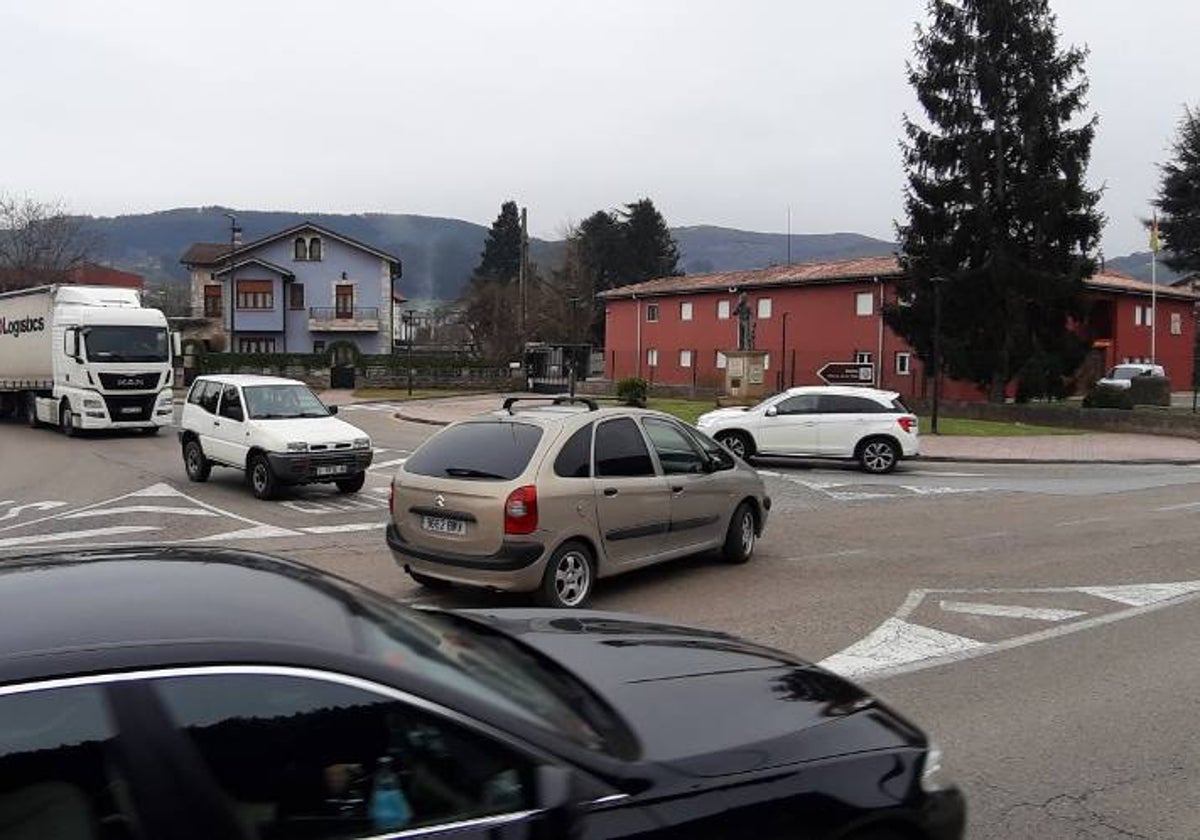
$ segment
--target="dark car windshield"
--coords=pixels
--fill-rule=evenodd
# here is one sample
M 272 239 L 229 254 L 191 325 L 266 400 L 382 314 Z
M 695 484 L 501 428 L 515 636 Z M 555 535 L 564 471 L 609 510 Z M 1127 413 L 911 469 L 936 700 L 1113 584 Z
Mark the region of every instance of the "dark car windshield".
M 512 480 L 524 472 L 542 436 L 542 428 L 526 423 L 497 421 L 493 422 L 470 422 L 448 428 L 425 443 L 404 465 L 404 471 L 418 475 L 488 480 Z
M 411 672 L 451 691 L 490 703 L 588 749 L 630 757 L 634 738 L 613 711 L 579 680 L 559 666 L 483 622 L 474 621 L 452 613 L 399 609 L 372 599 L 364 605 L 360 597 L 359 601 L 369 612 L 363 619 L 361 637 L 366 645 L 366 654 L 391 666 Z
M 88 360 L 111 362 L 168 362 L 169 347 L 167 330 L 159 327 L 143 326 L 92 326 L 83 330 L 85 348 Z
M 299 384 L 284 384 L 280 385 L 270 385 L 248 386 L 243 389 L 249 417 L 256 419 L 289 419 L 305 417 L 324 417 L 329 415 L 329 411 L 324 405 L 306 386 Z

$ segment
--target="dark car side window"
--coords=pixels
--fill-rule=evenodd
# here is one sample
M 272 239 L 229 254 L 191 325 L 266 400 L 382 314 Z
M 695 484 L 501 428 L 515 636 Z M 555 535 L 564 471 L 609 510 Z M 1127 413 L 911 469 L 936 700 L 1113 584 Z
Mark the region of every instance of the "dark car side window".
M 818 396 L 813 394 L 803 394 L 796 396 L 790 397 L 776 404 L 776 410 L 778 415 L 812 414 L 818 411 Z
M 820 413 L 839 414 L 850 414 L 883 413 L 889 411 L 889 408 L 873 400 L 863 397 L 835 394 L 825 394 L 820 396 Z
M 237 387 L 233 385 L 225 385 L 221 399 L 219 416 L 241 422 L 244 418 L 241 401 Z
M 655 475 L 654 466 L 642 435 L 634 421 L 628 418 L 620 418 L 599 424 L 596 431 L 595 452 L 596 474 L 600 477 L 635 477 Z
M 204 410 L 212 414 L 216 414 L 221 390 L 220 383 L 209 381 L 195 383 L 189 396 L 189 402 L 197 405 Z
M 643 425 L 657 454 L 664 473 L 670 475 L 700 473 L 704 471 L 705 459 L 688 436 L 676 425 L 668 421 L 652 418 L 645 418 Z
M 68 838 L 83 837 L 132 838 L 135 815 L 128 812 L 129 802 L 115 794 L 117 786 L 112 759 L 115 734 L 101 691 L 91 685 L 21 693 L 0 697 L 0 838 Z
M 563 445 L 554 463 L 554 471 L 556 476 L 568 478 L 591 478 L 592 433 L 594 424 L 589 423 L 572 434 Z
M 534 803 L 532 763 L 498 742 L 389 697 L 333 682 L 288 675 L 237 674 L 171 677 L 155 681 L 156 690 L 175 726 L 186 736 L 243 825 L 253 837 L 303 837 L 315 840 L 357 838 L 523 811 Z

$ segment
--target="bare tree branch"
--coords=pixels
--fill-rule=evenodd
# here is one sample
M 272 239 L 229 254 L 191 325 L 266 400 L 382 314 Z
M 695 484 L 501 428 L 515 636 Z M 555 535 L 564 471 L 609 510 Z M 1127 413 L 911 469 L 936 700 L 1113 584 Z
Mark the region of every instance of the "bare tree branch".
M 28 197 L 21 198 L 0 194 L 0 291 L 23 288 L 50 282 L 64 281 L 66 272 L 79 267 L 98 251 L 99 238 L 86 228 L 82 217 L 68 215 L 60 204 L 40 202 Z

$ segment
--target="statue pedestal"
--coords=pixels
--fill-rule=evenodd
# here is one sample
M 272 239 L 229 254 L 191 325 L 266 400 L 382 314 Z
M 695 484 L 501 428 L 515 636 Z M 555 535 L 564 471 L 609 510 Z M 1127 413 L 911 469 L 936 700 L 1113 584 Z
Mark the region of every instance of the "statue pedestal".
M 726 373 L 725 390 L 727 396 L 743 399 L 762 399 L 769 391 L 766 380 L 766 351 L 756 350 L 730 350 L 724 352 L 726 359 Z

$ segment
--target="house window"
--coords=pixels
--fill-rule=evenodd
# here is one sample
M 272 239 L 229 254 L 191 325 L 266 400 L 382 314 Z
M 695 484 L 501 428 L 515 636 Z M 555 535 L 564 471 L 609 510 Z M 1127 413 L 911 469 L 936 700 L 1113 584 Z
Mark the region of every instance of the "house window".
M 647 350 L 647 365 L 652 368 L 658 366 L 658 350 L 652 348 Z
M 719 300 L 717 303 L 717 318 L 723 320 L 729 320 L 731 311 L 730 301 L 726 300 Z
M 897 375 L 907 376 L 911 374 L 911 356 L 909 352 L 897 352 L 895 355 L 895 371 Z
M 679 364 L 681 368 L 690 368 L 692 365 L 692 350 L 681 350 L 679 354 Z
M 855 364 L 872 364 L 872 353 L 863 351 L 855 351 Z
M 269 280 L 265 281 L 237 281 L 237 310 L 270 310 L 274 308 L 273 282 Z
M 221 285 L 217 284 L 209 284 L 204 287 L 204 316 L 210 318 L 220 318 L 223 314 L 223 290 Z
M 690 302 L 682 302 L 680 305 L 680 316 L 682 321 L 691 321 L 693 317 L 693 304 Z
M 319 237 L 310 238 L 308 245 L 308 260 L 313 261 L 318 261 L 322 260 L 322 242 Z
M 244 353 L 248 353 L 267 354 L 275 352 L 275 339 L 272 337 L 264 338 L 239 338 L 239 352 Z
M 715 365 L 717 369 L 727 369 L 727 357 L 722 351 L 716 351 L 716 358 Z
M 307 260 L 307 245 L 303 237 L 297 237 L 294 241 L 294 260 L 299 261 L 303 261 Z
M 298 283 L 293 282 L 289 287 L 289 309 L 294 310 L 301 310 L 305 309 L 305 289 L 303 285 Z
M 772 299 L 768 298 L 760 298 L 757 302 L 757 317 L 760 319 L 770 319 L 772 312 Z
M 1170 314 L 1170 333 L 1173 335 L 1182 335 L 1182 317 L 1180 313 L 1175 312 Z
M 1139 305 L 1134 307 L 1135 323 L 1136 326 L 1153 326 L 1153 309 L 1149 306 L 1141 306 Z
M 340 319 L 352 319 L 354 316 L 354 286 L 340 284 L 335 287 L 335 318 Z
M 646 322 L 658 322 L 659 318 L 659 305 L 655 303 L 647 304 L 646 311 Z
M 764 354 L 763 361 L 764 371 L 770 370 L 770 354 Z
M 859 316 L 869 316 L 873 314 L 873 292 L 861 292 L 856 294 L 856 314 Z

